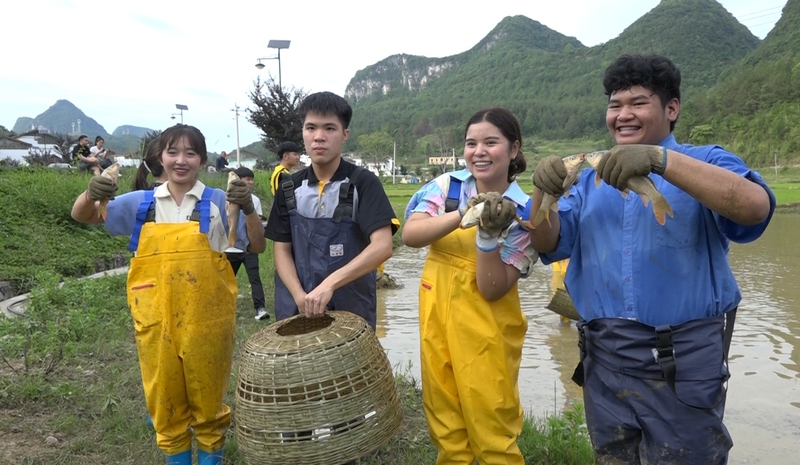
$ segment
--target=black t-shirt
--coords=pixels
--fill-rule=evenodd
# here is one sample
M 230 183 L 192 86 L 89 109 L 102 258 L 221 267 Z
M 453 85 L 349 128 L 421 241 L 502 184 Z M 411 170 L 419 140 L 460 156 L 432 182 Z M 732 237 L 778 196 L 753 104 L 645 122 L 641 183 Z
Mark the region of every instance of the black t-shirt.
M 228 165 L 229 163 L 227 159 L 220 156 L 220 157 L 217 158 L 216 163 L 216 167 L 217 171 L 221 171 L 224 167 Z
M 388 225 L 392 225 L 392 235 L 396 232 L 399 226 L 397 218 L 380 181 L 373 173 L 364 169 L 357 179 L 355 187 L 358 199 L 355 221 L 366 238 L 373 232 Z M 284 193 L 279 183 L 274 199 L 268 222 L 265 228 L 265 237 L 277 242 L 292 242 L 290 222 Z M 296 194 L 298 189 L 313 189 L 319 192 L 319 182 L 311 166 L 291 174 Z M 340 164 L 330 181 L 327 189 L 339 184 L 344 180 L 351 178 L 357 166 L 342 159 Z M 327 211 L 332 212 L 336 206 L 330 206 Z M 306 212 L 298 211 L 305 216 L 312 217 Z M 335 195 L 338 195 L 338 187 L 335 187 Z M 308 181 L 304 187 L 304 181 Z
M 78 144 L 73 148 L 72 155 L 72 164 L 77 165 L 81 160 L 79 156 L 80 154 L 84 157 L 90 157 L 91 155 L 90 148 L 87 146 L 85 147 L 79 144 Z

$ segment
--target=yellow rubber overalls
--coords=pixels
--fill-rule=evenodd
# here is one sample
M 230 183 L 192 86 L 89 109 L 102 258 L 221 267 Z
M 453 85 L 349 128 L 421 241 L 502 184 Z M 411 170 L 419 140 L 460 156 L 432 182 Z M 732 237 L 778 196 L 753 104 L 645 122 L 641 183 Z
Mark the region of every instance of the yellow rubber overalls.
M 225 255 L 210 248 L 207 235 L 200 232 L 199 222 L 192 221 L 185 223 L 143 223 L 136 257 L 132 259 L 128 277 L 128 302 L 131 309 L 146 401 L 157 435 L 157 445 L 167 456 L 191 450 L 193 428 L 199 449 L 206 452 L 215 452 L 222 449 L 231 414 L 229 407 L 222 403 L 231 370 L 235 333 L 235 316 L 237 284 L 230 265 Z
M 516 441 L 522 429 L 523 413 L 519 399 L 518 378 L 523 342 L 527 328 L 527 320 L 521 310 L 516 284 L 502 299 L 490 303 L 483 298 L 477 289 L 475 229 L 457 230 L 432 244 L 422 275 L 420 287 L 420 312 L 422 395 L 430 435 L 438 449 L 437 465 L 473 465 L 476 458 L 483 465 L 515 464 L 525 465 Z

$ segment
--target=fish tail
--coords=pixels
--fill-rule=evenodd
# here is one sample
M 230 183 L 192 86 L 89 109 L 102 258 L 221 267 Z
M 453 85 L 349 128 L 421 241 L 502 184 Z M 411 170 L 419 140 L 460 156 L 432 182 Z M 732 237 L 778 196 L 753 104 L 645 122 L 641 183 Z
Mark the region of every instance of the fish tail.
M 672 219 L 674 216 L 673 211 L 671 206 L 668 202 L 664 196 L 660 196 L 653 200 L 653 210 L 657 221 L 661 226 L 665 225 L 667 213 Z

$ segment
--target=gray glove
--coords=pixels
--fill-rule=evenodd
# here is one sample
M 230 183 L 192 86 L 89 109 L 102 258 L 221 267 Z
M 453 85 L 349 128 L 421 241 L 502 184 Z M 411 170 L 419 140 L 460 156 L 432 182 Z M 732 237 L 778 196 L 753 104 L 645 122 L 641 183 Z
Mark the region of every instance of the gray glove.
M 534 186 L 546 193 L 555 197 L 561 196 L 564 191 L 563 183 L 567 176 L 567 170 L 562 158 L 552 155 L 541 160 L 536 167 L 532 178 Z
M 489 194 L 483 193 L 482 193 L 470 198 L 465 205 L 459 208 L 459 212 L 461 217 L 463 218 L 467 211 L 474 206 L 487 200 L 487 195 Z
M 620 190 L 625 190 L 629 179 L 636 176 L 646 176 L 652 172 L 661 175 L 664 171 L 666 163 L 666 149 L 659 146 L 630 144 L 632 145 L 617 145 L 601 158 L 596 168 L 598 175 L 608 184 Z
M 110 179 L 100 175 L 96 175 L 91 178 L 87 190 L 88 198 L 93 201 L 99 201 L 110 200 L 114 198 L 114 195 L 117 189 L 117 185 Z
M 254 212 L 254 205 L 253 203 L 250 189 L 245 182 L 239 179 L 237 179 L 230 182 L 226 194 L 226 200 L 231 203 L 240 205 L 241 209 L 246 216 Z
M 516 217 L 516 205 L 512 202 L 502 197 L 500 193 L 493 192 L 485 194 L 484 207 L 480 219 L 480 223 L 478 227 L 478 233 L 483 239 L 495 238 L 499 237 L 502 231 L 507 228 Z

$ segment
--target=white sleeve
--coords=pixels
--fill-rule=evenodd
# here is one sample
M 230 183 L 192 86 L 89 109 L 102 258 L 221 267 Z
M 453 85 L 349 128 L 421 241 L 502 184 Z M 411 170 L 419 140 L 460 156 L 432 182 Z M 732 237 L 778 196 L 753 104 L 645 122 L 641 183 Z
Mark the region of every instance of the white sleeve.
M 256 212 L 259 216 L 263 216 L 262 208 L 260 200 L 256 195 L 252 194 L 251 194 L 254 206 Z
M 92 146 L 90 149 L 90 153 L 95 154 L 97 154 L 99 152 L 99 148 L 98 150 L 97 146 Z

